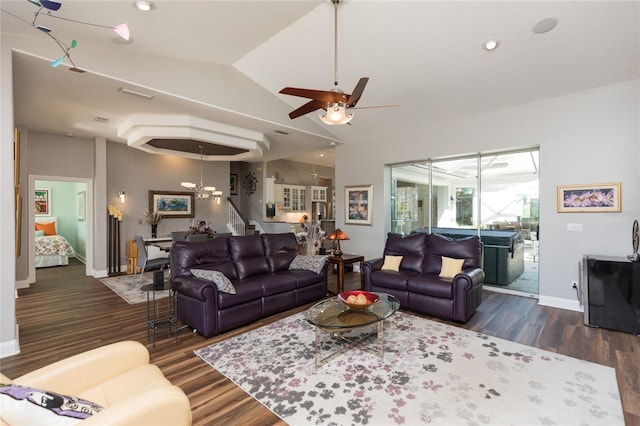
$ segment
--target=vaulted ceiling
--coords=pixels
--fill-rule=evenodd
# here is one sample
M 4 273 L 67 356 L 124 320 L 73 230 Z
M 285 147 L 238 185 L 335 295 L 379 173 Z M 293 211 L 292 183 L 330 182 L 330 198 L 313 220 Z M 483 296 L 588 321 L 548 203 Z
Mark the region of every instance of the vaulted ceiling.
M 60 50 L 50 38 L 30 25 L 37 7 L 27 0 L 2 0 L 1 23 L 2 40 L 14 49 L 15 122 L 28 128 L 126 142 L 127 137 L 119 130 L 135 116 L 189 116 L 264 135 L 261 158 L 267 160 L 287 158 L 320 164 L 332 160 L 332 144 L 348 143 L 352 138 L 392 140 L 409 137 L 417 124 L 499 109 L 615 83 L 640 78 L 640 1 L 390 1 L 345 0 L 339 8 L 338 71 L 340 87 L 348 93 L 363 75 L 371 78 L 358 107 L 395 104 L 399 107 L 356 110 L 351 125 L 329 126 L 321 123 L 316 112 L 290 121 L 287 113 L 307 101 L 277 93 L 286 86 L 331 90 L 334 76 L 333 4 L 328 0 L 272 1 L 155 1 L 151 12 L 136 11 L 131 1 L 64 1 L 58 15 L 82 21 L 112 25 L 127 21 L 133 42 L 122 45 L 110 31 L 41 16 L 38 23 L 50 27 L 60 40 L 78 39 L 79 45 L 70 52 L 77 66 L 88 71 L 83 74 L 70 72 L 63 66 L 53 69 L 47 64 L 60 55 Z M 121 63 L 141 57 L 169 59 L 173 65 L 197 68 L 199 64 L 220 66 L 237 81 L 237 74 L 246 79 L 244 97 L 232 108 L 182 96 L 139 82 L 124 82 L 95 67 L 91 58 L 97 56 Z M 559 24 L 549 33 L 537 34 L 532 29 L 541 19 L 555 17 Z M 154 96 L 150 100 L 117 91 L 122 86 Z M 253 93 L 269 106 L 249 113 Z M 489 53 L 481 44 L 491 37 L 500 40 L 499 48 Z

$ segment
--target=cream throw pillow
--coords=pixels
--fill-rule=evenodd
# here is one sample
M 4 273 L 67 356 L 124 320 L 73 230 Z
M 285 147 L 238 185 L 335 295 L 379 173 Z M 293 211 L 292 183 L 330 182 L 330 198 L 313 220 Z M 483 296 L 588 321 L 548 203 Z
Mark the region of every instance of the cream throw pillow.
M 385 255 L 383 266 L 382 264 L 381 270 L 385 271 L 385 270 L 398 272 L 403 256 L 393 256 L 387 255 L 386 257 Z
M 441 271 L 438 277 L 445 279 L 450 279 L 460 272 L 461 272 L 464 261 L 464 259 L 458 259 L 450 258 L 442 256 L 442 264 Z

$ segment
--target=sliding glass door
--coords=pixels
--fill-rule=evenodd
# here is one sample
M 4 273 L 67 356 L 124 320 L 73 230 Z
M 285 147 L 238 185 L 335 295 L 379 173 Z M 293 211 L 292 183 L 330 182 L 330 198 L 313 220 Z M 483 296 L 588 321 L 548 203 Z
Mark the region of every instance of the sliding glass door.
M 511 242 L 509 266 L 506 274 L 508 283 L 498 280 L 503 288 L 514 286 L 525 279 L 525 272 L 535 270 L 535 286 L 530 283 L 517 291 L 537 293 L 537 263 L 539 225 L 538 220 L 539 152 L 536 148 L 530 150 L 485 154 L 442 160 L 435 160 L 391 166 L 392 192 L 391 231 L 405 235 L 420 229 L 455 233 L 452 229 L 474 230 L 486 240 L 491 235 L 508 238 Z M 525 268 L 517 257 L 522 255 L 524 251 Z M 504 232 L 490 233 L 495 230 Z M 526 278 L 531 280 L 532 273 Z

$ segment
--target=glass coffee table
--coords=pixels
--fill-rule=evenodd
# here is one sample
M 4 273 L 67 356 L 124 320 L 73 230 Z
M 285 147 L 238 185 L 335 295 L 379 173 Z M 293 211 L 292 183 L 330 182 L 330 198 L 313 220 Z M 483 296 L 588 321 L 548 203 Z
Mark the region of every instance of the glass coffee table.
M 305 314 L 305 319 L 316 327 L 315 351 L 316 349 L 315 364 L 318 367 L 342 354 L 354 346 L 376 354 L 382 359 L 384 353 L 383 324 L 384 320 L 399 310 L 400 303 L 393 295 L 382 293 L 376 293 L 380 299 L 372 305 L 364 309 L 352 309 L 335 297 L 324 300 L 312 306 Z M 346 342 L 340 349 L 323 358 L 322 353 L 322 332 L 330 333 L 331 337 Z M 376 331 L 369 333 L 363 333 L 354 338 L 344 334 L 372 325 L 376 325 Z M 377 338 L 375 350 L 364 343 L 375 335 Z

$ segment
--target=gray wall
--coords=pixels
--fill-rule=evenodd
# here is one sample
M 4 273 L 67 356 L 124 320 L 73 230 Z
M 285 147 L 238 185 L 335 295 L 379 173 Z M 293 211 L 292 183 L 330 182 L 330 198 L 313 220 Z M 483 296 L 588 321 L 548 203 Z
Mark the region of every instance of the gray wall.
M 136 235 L 151 237 L 151 227 L 143 222 L 143 214 L 149 207 L 149 190 L 185 192 L 179 182 L 188 181 L 199 184 L 200 180 L 200 161 L 171 156 L 150 154 L 121 143 L 107 142 L 107 204 L 113 205 L 123 213 L 123 220 L 121 226 L 122 252 L 124 257 L 124 244 Z M 172 231 L 185 231 L 195 219 L 205 220 L 218 232 L 226 232 L 227 214 L 227 202 L 230 170 L 228 162 L 205 162 L 203 166 L 204 184 L 208 186 L 214 186 L 223 193 L 220 206 L 212 200 L 196 200 L 194 207 L 195 218 L 168 218 L 161 220 L 158 226 L 158 237 L 170 237 Z M 118 198 L 118 193 L 122 187 L 126 194 L 126 201 L 123 205 Z

